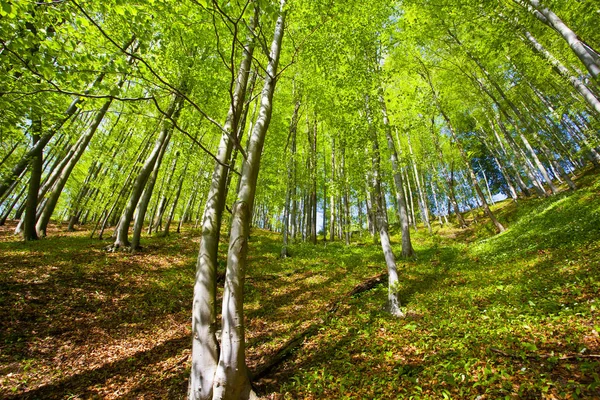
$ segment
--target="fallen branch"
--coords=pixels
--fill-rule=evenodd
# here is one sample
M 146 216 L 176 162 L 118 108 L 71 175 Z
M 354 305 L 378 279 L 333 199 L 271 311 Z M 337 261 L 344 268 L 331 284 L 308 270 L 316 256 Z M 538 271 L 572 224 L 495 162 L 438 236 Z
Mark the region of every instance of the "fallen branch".
M 572 353 L 561 357 L 557 357 L 553 355 L 547 354 L 523 355 L 527 358 L 535 359 L 539 358 L 546 359 L 550 358 L 555 357 L 559 360 L 565 360 L 583 358 L 596 358 L 600 359 L 600 355 L 592 354 L 587 355 L 581 354 Z M 499 349 L 495 348 L 490 348 L 491 351 L 507 357 L 514 358 L 522 358 L 523 356 L 515 354 L 505 352 Z
M 165 372 L 168 371 L 172 370 L 184 363 L 189 359 L 191 354 L 187 354 L 180 359 L 173 365 L 165 370 Z
M 323 320 L 313 323 L 307 328 L 290 339 L 280 347 L 280 348 L 269 360 L 255 368 L 251 373 L 253 381 L 258 381 L 266 376 L 276 367 L 292 355 L 296 349 L 304 343 L 305 339 L 317 333 L 320 327 L 328 322 L 335 314 L 344 300 L 358 294 L 372 289 L 383 282 L 387 279 L 387 274 L 381 274 L 368 279 L 359 284 L 341 298 L 328 303 L 323 309 L 327 313 Z

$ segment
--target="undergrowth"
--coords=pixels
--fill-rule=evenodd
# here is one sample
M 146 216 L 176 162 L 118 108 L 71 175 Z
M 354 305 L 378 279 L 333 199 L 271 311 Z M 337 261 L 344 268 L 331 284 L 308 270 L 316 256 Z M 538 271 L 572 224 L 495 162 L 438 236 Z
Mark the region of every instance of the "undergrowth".
M 385 312 L 386 284 L 347 299 L 347 293 L 360 282 L 386 271 L 380 248 L 368 237 L 357 237 L 349 247 L 340 242 L 290 245 L 292 257 L 280 260 L 280 236 L 254 229 L 250 238 L 249 265 L 245 288 L 247 361 L 251 371 L 269 360 L 288 341 L 307 327 L 318 327 L 288 359 L 256 384 L 260 394 L 271 399 L 522 398 L 600 398 L 600 357 L 599 321 L 600 266 L 600 179 L 591 173 L 578 180 L 580 190 L 542 199 L 499 203 L 493 208 L 508 230 L 498 236 L 480 214 L 467 230 L 436 225 L 432 236 L 424 229 L 412 233 L 417 258 L 397 261 L 401 278 L 400 295 L 406 318 L 394 319 Z M 101 241 L 88 239 L 88 230 L 66 234 L 64 227 L 56 226 L 47 239 L 32 243 L 19 242 L 9 234 L 9 227 L 0 232 L 0 398 L 181 398 L 185 392 L 189 370 L 191 300 L 199 232 L 188 227 L 181 235 L 143 238 L 144 251 L 134 254 L 105 252 Z M 339 310 L 332 314 L 329 305 L 342 299 Z M 400 238 L 395 234 L 393 243 L 399 254 Z M 219 269 L 223 272 L 225 260 L 221 257 Z M 228 245 L 223 237 L 221 255 Z

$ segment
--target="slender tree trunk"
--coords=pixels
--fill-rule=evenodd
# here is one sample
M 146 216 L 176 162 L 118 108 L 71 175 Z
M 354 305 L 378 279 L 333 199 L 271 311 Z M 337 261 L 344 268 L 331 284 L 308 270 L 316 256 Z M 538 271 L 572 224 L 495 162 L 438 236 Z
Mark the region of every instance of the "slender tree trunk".
M 36 142 L 13 168 L 0 185 L 0 197 L 2 197 L 17 177 L 19 177 L 29 164 L 44 148 L 53 137 L 70 118 L 78 112 L 80 104 L 84 101 L 84 97 L 78 97 L 71 102 L 71 103 L 60 120 L 55 123 L 47 132 L 40 136 Z M 101 74 L 86 93 L 102 81 L 104 74 Z
M 412 166 L 412 170 L 417 191 L 419 208 L 420 210 L 421 218 L 424 224 L 428 229 L 431 234 L 432 230 L 429 220 L 429 217 L 427 207 L 427 202 L 426 198 L 424 194 L 423 187 L 421 183 L 419 178 L 419 174 L 413 152 L 411 144 L 410 138 L 408 135 L 408 144 L 409 148 L 410 162 Z
M 532 45 L 534 49 L 550 63 L 554 66 L 561 76 L 570 82 L 572 85 L 581 95 L 588 104 L 592 110 L 593 110 L 600 115 L 600 101 L 581 80 L 581 79 L 571 74 L 569 70 L 545 48 L 544 48 L 530 32 L 525 31 L 525 35 Z
M 503 165 L 499 160 L 495 153 L 493 149 L 485 139 L 483 139 L 484 143 L 498 168 L 506 183 L 508 187 L 510 197 L 516 202 L 518 199 L 518 195 L 516 190 L 511 179 Z
M 441 227 L 443 226 L 442 215 L 442 211 L 438 202 L 437 195 L 435 188 L 435 183 L 432 178 L 430 182 L 434 203 L 440 226 Z
M 335 239 L 335 215 L 336 211 L 335 202 L 335 189 L 334 191 L 336 175 L 335 172 L 336 168 L 335 155 L 335 137 L 332 136 L 331 155 L 331 180 L 332 186 L 330 189 L 330 222 L 329 226 L 330 232 L 330 240 L 333 242 Z
M 189 158 L 186 163 L 183 171 L 180 176 L 175 195 L 169 214 L 166 221 L 165 226 L 163 233 L 166 236 L 168 236 L 170 232 L 170 226 L 174 217 L 181 193 L 187 170 L 189 163 Z
M 290 214 L 290 206 L 292 193 L 292 189 L 296 184 L 294 177 L 295 177 L 295 166 L 296 138 L 298 117 L 300 106 L 300 101 L 297 99 L 294 109 L 291 121 L 290 123 L 288 144 L 290 144 L 290 156 L 287 167 L 287 182 L 286 197 L 284 209 L 283 232 L 283 245 L 280 256 L 283 258 L 290 256 L 287 249 L 288 243 L 288 238 Z
M 309 162 L 309 170 L 311 182 L 310 193 L 310 202 L 311 206 L 310 213 L 310 238 L 313 245 L 317 245 L 317 120 L 315 112 L 312 130 L 309 125 L 309 131 L 308 133 L 310 149 Z
M 503 232 L 505 229 L 499 221 L 495 217 L 488 205 L 484 195 L 477 182 L 477 179 L 464 150 L 457 136 L 453 126 L 448 116 L 440 105 L 438 97 L 430 77 L 429 72 L 425 70 L 427 80 L 430 86 L 435 104 L 438 110 L 442 115 L 447 124 L 453 138 L 459 150 L 463 161 L 471 179 L 472 185 L 480 199 L 486 214 L 490 219 L 492 221 L 498 232 Z
M 72 156 L 61 171 L 43 210 L 37 222 L 36 227 L 39 236 L 46 236 L 46 232 L 47 226 L 70 175 L 79 160 L 87 148 L 91 140 L 104 118 L 112 103 L 112 99 L 106 101 L 98 113 L 92 125 L 89 129 L 87 133 L 82 136 L 81 140 L 76 143 Z M 116 86 L 120 88 L 124 81 L 122 81 Z
M 537 18 L 560 34 L 567 43 L 576 56 L 580 59 L 592 76 L 597 80 L 600 73 L 600 63 L 597 51 L 586 44 L 553 12 L 547 8 L 538 0 L 517 0 L 522 4 L 526 6 L 525 1 L 533 8 L 528 8 Z
M 25 212 L 23 234 L 25 241 L 37 240 L 38 238 L 35 227 L 36 216 L 36 212 L 38 201 L 38 193 L 42 174 L 43 156 L 43 147 L 37 145 L 40 140 L 40 135 L 42 122 L 40 117 L 34 118 L 32 120 L 32 148 L 37 150 L 31 155 L 31 170 Z
M 385 209 L 381 187 L 380 168 L 380 155 L 377 134 L 370 120 L 368 98 L 367 99 L 367 118 L 369 121 L 369 128 L 372 145 L 372 191 L 374 194 L 375 200 L 373 204 L 376 227 L 379 233 L 380 241 L 384 256 L 388 272 L 388 309 L 391 314 L 397 317 L 403 317 L 404 315 L 400 309 L 399 292 L 399 280 L 395 257 L 392 249 L 388 231 L 388 227 L 385 215 L 386 211 Z
M 131 250 L 134 251 L 139 250 L 140 246 L 141 233 L 143 229 L 143 224 L 145 219 L 147 208 L 153 193 L 155 184 L 164 155 L 170 139 L 170 133 L 165 139 L 161 146 L 151 173 L 146 183 L 144 191 L 136 207 L 135 218 L 131 243 Z
M 418 231 L 414 203 L 414 197 L 410 180 L 410 176 L 408 172 L 408 169 L 405 169 L 404 172 L 405 176 L 405 180 L 404 180 L 407 184 L 410 203 L 411 217 L 412 223 L 416 233 Z
M 163 145 L 170 135 L 170 124 L 168 120 L 164 120 L 162 128 L 152 151 L 148 156 L 138 175 L 134 181 L 130 197 L 118 223 L 115 240 L 111 248 L 114 250 L 127 247 L 131 244 L 128 239 L 128 232 L 133 215 L 137 205 Z M 166 113 L 169 119 L 173 115 L 178 105 L 182 101 L 179 97 L 172 100 Z
M 349 189 L 347 168 L 346 164 L 345 155 L 345 149 L 342 145 L 341 154 L 342 171 L 344 190 L 343 194 L 344 214 L 344 230 L 345 244 L 350 246 L 350 232 L 351 228 L 350 209 Z
M 383 116 L 383 120 L 388 148 L 392 165 L 393 178 L 396 190 L 395 191 L 395 196 L 398 206 L 399 215 L 402 239 L 402 257 L 410 257 L 414 255 L 414 251 L 412 247 L 410 236 L 410 227 L 408 217 L 407 206 L 405 201 L 404 186 L 400 169 L 398 165 L 398 154 L 393 139 L 389 119 L 387 113 L 387 109 L 385 100 L 382 89 L 379 96 L 379 100 Z

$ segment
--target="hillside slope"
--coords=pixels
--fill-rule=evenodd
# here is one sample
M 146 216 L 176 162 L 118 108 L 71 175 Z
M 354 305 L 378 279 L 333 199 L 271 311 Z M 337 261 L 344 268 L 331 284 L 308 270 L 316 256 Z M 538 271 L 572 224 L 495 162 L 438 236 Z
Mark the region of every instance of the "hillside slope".
M 423 229 L 414 235 L 417 259 L 400 263 L 402 304 L 408 317 L 393 320 L 384 310 L 385 284 L 350 298 L 347 294 L 357 285 L 385 271 L 381 250 L 366 237 L 347 248 L 341 242 L 291 245 L 292 258 L 279 260 L 280 236 L 256 229 L 251 236 L 250 263 L 246 285 L 246 321 L 249 368 L 259 370 L 302 331 L 306 333 L 285 359 L 255 384 L 265 398 L 477 398 L 600 398 L 600 318 L 600 178 L 591 173 L 578 181 L 582 189 L 541 200 L 526 200 L 517 205 L 505 202 L 495 206 L 508 231 L 496 236 L 481 215 L 466 231 L 437 226 L 432 237 Z M 88 232 L 65 233 L 65 227 L 55 227 L 60 234 L 35 243 L 17 242 L 9 233 L 10 226 L 0 231 L 0 346 L 0 398 L 179 398 L 184 395 L 189 368 L 189 321 L 198 232 L 190 229 L 177 236 L 145 238 L 144 252 L 135 254 L 103 252 L 104 242 L 88 239 Z

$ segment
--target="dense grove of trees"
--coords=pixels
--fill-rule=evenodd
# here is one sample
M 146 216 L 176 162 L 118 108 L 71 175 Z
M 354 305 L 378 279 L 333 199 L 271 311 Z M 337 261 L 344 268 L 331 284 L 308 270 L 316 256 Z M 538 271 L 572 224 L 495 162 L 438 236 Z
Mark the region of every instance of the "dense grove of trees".
M 249 227 L 254 226 L 283 232 L 282 257 L 290 256 L 288 244 L 298 241 L 351 241 L 353 235 L 370 235 L 381 244 L 389 273 L 389 312 L 402 315 L 395 293 L 397 283 L 396 258 L 413 256 L 409 230 L 438 223 L 465 226 L 464 212 L 481 206 L 498 233 L 505 229 L 489 207 L 500 192 L 515 201 L 528 196 L 550 197 L 564 187 L 574 190 L 573 173 L 589 165 L 600 166 L 600 41 L 598 5 L 592 0 L 572 2 L 549 0 L 345 2 L 296 0 L 188 1 L 73 0 L 40 2 L 2 0 L 0 11 L 0 225 L 11 219 L 19 220 L 16 233 L 31 241 L 53 233 L 48 228 L 51 219 L 66 224 L 71 231 L 81 224 L 91 225 L 94 238 L 113 237 L 107 250 L 143 250 L 143 233 L 179 231 L 184 222 L 200 228 L 201 240 L 193 302 L 193 355 L 189 398 L 249 398 L 252 394 L 244 359 L 243 290 Z M 221 323 L 218 327 L 216 287 L 218 245 L 224 219 L 229 242 Z M 387 230 L 393 224 L 402 232 L 402 247 L 393 252 Z

